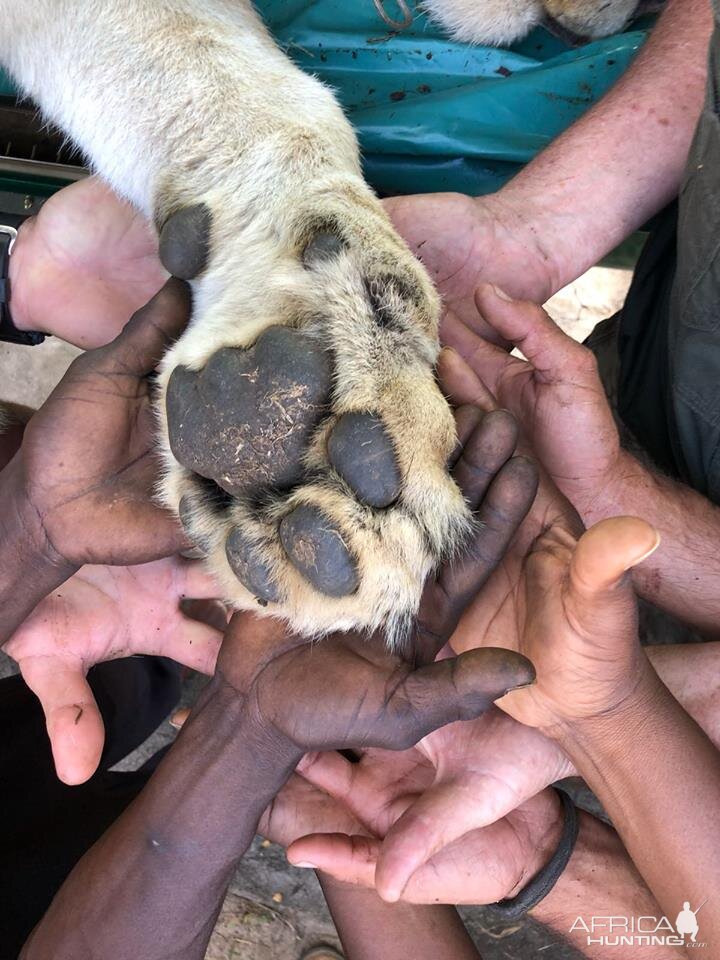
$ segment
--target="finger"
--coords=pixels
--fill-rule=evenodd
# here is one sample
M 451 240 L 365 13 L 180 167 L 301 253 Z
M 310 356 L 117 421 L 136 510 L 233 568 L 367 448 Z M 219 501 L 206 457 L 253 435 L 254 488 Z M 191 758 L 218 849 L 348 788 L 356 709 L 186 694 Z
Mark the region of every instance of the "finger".
M 508 366 L 524 365 L 524 361 L 510 355 L 506 349 L 492 343 L 470 329 L 455 316 L 447 316 L 441 327 L 441 341 L 447 348 L 451 348 L 480 379 L 486 390 L 493 395 L 497 394 L 499 379 Z M 463 381 L 454 370 L 448 383 L 443 380 L 445 388 L 453 393 L 462 387 Z
M 570 570 L 570 581 L 572 589 L 591 599 L 602 600 L 603 595 L 611 591 L 621 583 L 628 571 L 651 555 L 661 543 L 658 531 L 645 521 L 635 517 L 615 517 L 596 524 L 582 536 L 573 554 Z
M 474 796 L 462 796 L 455 784 L 443 784 L 424 793 L 389 830 L 378 852 L 375 874 L 375 886 L 380 897 L 387 902 L 394 903 L 400 900 L 410 879 L 436 852 L 471 830 L 475 826 L 483 826 L 473 822 Z
M 204 564 L 194 561 L 179 562 L 180 571 L 182 575 L 181 593 L 187 598 L 197 600 L 209 600 L 222 599 L 224 593 L 216 581 L 207 571 Z
M 468 404 L 463 405 L 456 409 L 454 415 L 457 438 L 457 442 L 448 462 L 449 468 L 453 469 L 463 451 L 464 447 L 483 418 L 483 411 L 476 407 Z
M 439 379 L 444 392 L 450 403 L 456 408 L 466 405 L 477 407 L 487 412 L 496 408 L 497 404 L 491 391 L 463 357 L 453 349 L 446 348 L 441 352 L 438 362 L 437 370 Z
M 402 898 L 411 877 L 439 852 L 466 834 L 497 822 L 548 786 L 555 779 L 566 774 L 569 765 L 563 756 L 556 765 L 548 766 L 547 762 L 533 762 L 533 757 L 520 766 L 524 774 L 507 782 L 493 770 L 491 757 L 486 774 L 479 783 L 475 778 L 471 785 L 453 781 L 440 784 L 420 795 L 386 833 L 378 858 L 375 877 L 376 888 L 383 899 L 393 903 Z
M 121 366 L 124 372 L 138 377 L 152 373 L 169 346 L 183 331 L 189 319 L 191 306 L 190 288 L 183 282 L 172 277 L 147 304 L 134 314 L 121 333 L 104 351 L 104 358 L 115 367 Z
M 592 353 L 568 336 L 558 327 L 541 307 L 528 301 L 514 301 L 492 284 L 483 284 L 476 293 L 476 305 L 488 323 L 502 336 L 519 349 L 535 369 L 537 375 L 546 381 L 566 380 L 582 368 L 585 358 L 589 363 Z
M 364 828 L 378 835 L 383 835 L 389 826 L 404 813 L 411 801 L 408 788 L 398 789 L 397 782 L 379 783 L 372 775 L 372 759 L 369 768 L 362 761 L 354 763 L 348 761 L 338 752 L 330 751 L 306 755 L 296 769 L 302 777 L 341 804 Z
M 287 859 L 294 867 L 319 869 L 340 881 L 370 888 L 374 886 L 375 866 L 380 845 L 379 841 L 368 837 L 332 833 L 311 835 L 297 840 L 288 847 Z
M 27 657 L 19 663 L 22 675 L 28 686 L 39 699 L 44 712 L 57 774 L 60 780 L 69 785 L 81 784 L 90 778 L 98 767 L 104 743 L 104 724 L 81 663 L 69 664 L 57 656 Z
M 214 673 L 218 654 L 223 640 L 223 633 L 208 624 L 185 617 L 180 628 L 158 642 L 151 637 L 145 642 L 138 644 L 133 652 L 166 657 L 184 666 L 209 676 Z
M 536 672 L 528 659 L 510 650 L 486 647 L 469 651 L 457 657 L 423 666 L 409 674 L 390 695 L 385 709 L 378 718 L 378 725 L 372 746 L 385 747 L 396 750 L 408 749 L 434 730 L 454 721 L 475 719 L 489 709 L 492 703 L 510 691 L 534 682 Z
M 350 798 L 353 792 L 353 786 L 358 765 L 350 762 L 337 751 L 324 751 L 304 756 L 297 768 L 300 775 L 309 782 L 337 800 L 345 802 Z
M 538 469 L 534 462 L 524 457 L 513 457 L 501 468 L 493 479 L 476 515 L 476 529 L 462 556 L 442 570 L 436 583 L 443 601 L 438 602 L 438 591 L 434 590 L 423 599 L 418 620 L 418 634 L 427 629 L 439 639 L 447 639 L 451 636 L 464 612 L 502 561 L 514 537 L 534 502 L 538 484 Z
M 172 727 L 178 730 L 182 728 L 190 714 L 190 708 L 184 707 L 186 708 L 180 708 L 171 715 L 169 722 Z
M 477 509 L 493 479 L 503 465 L 512 455 L 516 447 L 518 436 L 518 425 L 512 414 L 503 410 L 493 410 L 485 415 L 467 440 L 453 471 L 453 476 L 473 512 Z
M 224 634 L 227 629 L 230 614 L 227 607 L 223 602 L 216 600 L 200 600 L 184 598 L 180 601 L 180 610 L 188 619 L 197 621 L 205 624 Z

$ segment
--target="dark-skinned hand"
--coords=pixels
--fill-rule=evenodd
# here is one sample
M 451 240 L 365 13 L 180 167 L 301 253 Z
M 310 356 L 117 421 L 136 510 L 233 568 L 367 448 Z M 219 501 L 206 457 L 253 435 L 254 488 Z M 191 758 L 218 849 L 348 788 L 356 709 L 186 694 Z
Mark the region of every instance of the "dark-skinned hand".
M 22 486 L 23 497 L 41 524 L 43 542 L 37 546 L 75 568 L 87 563 L 123 565 L 142 563 L 168 556 L 188 545 L 177 521 L 152 500 L 158 473 L 149 377 L 170 343 L 182 332 L 189 318 L 190 295 L 186 284 L 172 279 L 136 314 L 112 343 L 77 357 L 53 392 L 25 429 L 22 446 L 9 468 Z

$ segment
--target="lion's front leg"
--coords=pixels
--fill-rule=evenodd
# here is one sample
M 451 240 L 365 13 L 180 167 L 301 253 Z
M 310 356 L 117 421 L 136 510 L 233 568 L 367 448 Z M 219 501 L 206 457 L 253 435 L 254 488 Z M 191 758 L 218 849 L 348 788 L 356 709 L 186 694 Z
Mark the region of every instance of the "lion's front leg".
M 434 379 L 439 301 L 424 271 L 391 227 L 378 201 L 361 180 L 355 137 L 328 89 L 298 71 L 273 44 L 247 3 L 216 0 L 156 4 L 146 0 L 43 0 L 18 27 L 8 61 L 30 94 L 77 140 L 110 183 L 153 216 L 161 234 L 161 252 L 169 269 L 193 282 L 194 308 L 191 326 L 163 361 L 158 409 L 166 471 L 161 493 L 203 551 L 230 602 L 286 617 L 297 629 L 318 634 L 335 628 L 387 626 L 391 638 L 399 638 L 416 608 L 427 572 L 460 543 L 469 525 L 468 508 L 446 469 L 456 441 L 452 414 Z

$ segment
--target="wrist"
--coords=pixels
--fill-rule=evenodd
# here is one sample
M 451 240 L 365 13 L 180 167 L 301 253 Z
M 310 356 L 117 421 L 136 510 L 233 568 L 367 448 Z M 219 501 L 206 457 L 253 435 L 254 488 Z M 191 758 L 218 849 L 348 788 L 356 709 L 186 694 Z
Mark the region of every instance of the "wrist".
M 593 494 L 577 507 L 587 528 L 604 519 L 620 515 L 646 517 L 652 516 L 654 511 L 648 507 L 656 502 L 659 492 L 657 481 L 651 472 L 638 461 L 632 454 L 621 448 L 615 461 L 602 480 L 594 485 Z
M 645 654 L 642 650 L 638 663 L 636 681 L 629 691 L 608 702 L 607 706 L 590 716 L 573 719 L 566 719 L 544 732 L 558 743 L 582 775 L 587 766 L 603 762 L 605 757 L 617 755 L 629 740 L 641 741 L 643 731 L 653 728 L 654 720 L 662 710 L 667 699 L 671 696 L 653 669 Z
M 0 474 L 0 548 L 1 552 L 0 575 L 0 644 L 4 643 L 40 600 L 74 574 L 77 568 L 58 554 L 46 536 L 41 519 L 26 495 L 21 455 L 19 451 Z
M 567 938 L 576 945 L 587 948 L 587 934 L 576 921 L 578 917 L 607 916 L 618 914 L 652 912 L 655 906 L 616 832 L 611 827 L 587 812 L 578 810 L 579 831 L 575 848 L 564 872 L 548 895 L 530 911 L 530 916 Z
M 22 223 L 19 227 L 8 264 L 8 276 L 10 296 L 8 303 L 11 319 L 17 330 L 45 332 L 32 315 L 29 292 L 33 275 L 32 258 L 32 253 L 29 249 L 36 219 L 30 218 Z
M 237 689 L 227 678 L 220 665 L 203 692 L 203 696 L 191 713 L 190 718 L 196 726 L 200 721 L 214 731 L 213 736 L 225 736 L 228 741 L 232 739 L 234 730 L 242 729 L 244 742 L 250 755 L 258 758 L 274 784 L 273 770 L 292 772 L 305 754 L 304 750 L 262 714 L 253 691 L 248 694 Z M 285 781 L 286 777 L 280 781 L 272 796 L 278 791 Z M 273 765 L 266 762 L 268 757 L 273 758 Z
M 515 197 L 512 182 L 496 193 L 474 198 L 480 214 L 485 219 L 490 218 L 494 226 L 498 249 L 506 256 L 508 251 L 512 251 L 518 275 L 514 289 L 507 291 L 518 299 L 527 299 L 540 303 L 547 301 L 562 285 L 563 268 L 555 255 L 555 243 L 547 251 L 543 245 L 542 238 L 549 235 L 547 225 L 548 215 L 541 203 L 535 200 L 531 202 Z

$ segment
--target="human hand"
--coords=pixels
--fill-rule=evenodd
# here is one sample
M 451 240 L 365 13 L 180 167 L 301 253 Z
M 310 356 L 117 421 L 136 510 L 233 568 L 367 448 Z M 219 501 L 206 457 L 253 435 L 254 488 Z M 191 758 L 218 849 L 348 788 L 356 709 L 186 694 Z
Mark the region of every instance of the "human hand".
M 482 335 L 498 340 L 496 332 L 479 318 L 474 300 L 474 294 L 480 282 L 496 282 L 516 296 L 544 303 L 560 286 L 555 265 L 540 245 L 530 217 L 506 201 L 501 191 L 492 195 L 475 198 L 455 193 L 403 196 L 386 199 L 384 205 L 395 226 L 418 258 L 424 263 L 443 298 L 445 307 Z
M 183 598 L 214 598 L 218 589 L 200 565 L 176 557 L 132 567 L 87 566 L 42 601 L 6 644 L 3 650 L 17 662 L 24 679 L 43 705 L 58 777 L 67 784 L 83 783 L 95 772 L 102 753 L 104 738 L 103 722 L 86 677 L 89 668 L 103 661 L 142 654 L 167 657 L 208 675 L 213 672 L 222 634 L 208 625 L 185 617 L 179 604 Z
M 175 518 L 152 502 L 158 472 L 151 401 L 152 387 L 148 379 L 168 344 L 183 330 L 189 314 L 189 292 L 183 282 L 171 280 L 131 321 L 113 343 L 78 357 L 53 392 L 26 427 L 21 447 L 5 474 L 21 492 L 28 513 L 39 523 L 36 549 L 76 568 L 86 563 L 135 564 L 171 555 L 189 545 Z
M 515 721 L 498 709 L 492 709 L 476 720 L 450 724 L 434 731 L 409 750 L 399 753 L 376 749 L 363 751 L 353 763 L 338 753 L 307 754 L 298 768 L 303 777 L 337 800 L 342 810 L 354 817 L 364 829 L 352 831 L 384 839 L 375 852 L 374 885 L 382 898 L 393 903 L 402 897 L 409 880 L 444 848 L 508 815 L 553 782 L 575 772 L 560 747 L 540 733 Z M 328 821 L 324 827 L 305 831 L 349 833 Z
M 413 903 L 488 904 L 515 897 L 548 862 L 557 849 L 563 828 L 562 806 L 555 790 L 544 790 L 501 819 L 488 826 L 474 830 L 438 852 L 411 876 L 401 895 L 403 902 Z M 341 832 L 331 832 L 336 820 L 332 817 L 323 827 L 323 832 L 297 840 L 288 848 L 288 859 L 293 865 L 321 870 L 340 881 L 371 887 L 375 886 L 376 868 L 383 844 L 380 838 L 359 834 L 351 835 Z
M 507 697 L 500 706 L 521 722 L 542 729 L 551 736 L 559 736 L 572 724 L 611 714 L 633 695 L 654 673 L 638 641 L 637 602 L 629 571 L 653 553 L 659 544 L 657 532 L 642 519 L 621 516 L 600 522 L 578 539 L 559 522 L 538 539 L 525 560 L 523 575 L 525 599 L 518 612 L 519 625 L 517 649 L 536 659 L 538 678 L 532 696 Z
M 627 455 L 621 451 L 618 433 L 598 372 L 594 355 L 559 329 L 540 306 L 526 301 L 507 301 L 489 284 L 483 284 L 475 294 L 476 314 L 495 331 L 497 337 L 519 348 L 527 360 L 520 359 L 495 346 L 476 333 L 477 321 L 466 323 L 456 316 L 446 315 L 442 331 L 443 340 L 460 354 L 500 403 L 518 418 L 536 454 L 553 481 L 585 519 L 591 514 L 593 503 L 601 497 L 605 503 L 612 499 L 612 490 L 622 483 Z
M 432 663 L 452 632 L 468 600 L 491 573 L 526 512 L 534 494 L 536 479 L 534 465 L 523 458 L 510 458 L 515 446 L 516 427 L 506 412 L 487 414 L 473 431 L 454 468 L 454 476 L 477 515 L 478 528 L 462 561 L 444 568 L 427 586 L 407 657 L 389 650 L 383 636 L 366 638 L 353 634 L 333 634 L 317 645 L 289 634 L 281 623 L 237 614 L 233 619 L 220 652 L 215 683 L 239 694 L 261 728 L 307 751 L 361 746 L 408 747 L 435 728 L 452 720 L 476 718 L 503 690 L 532 681 L 532 666 L 523 658 L 492 650 L 473 651 L 464 657 Z
M 464 650 L 487 644 L 521 651 L 535 663 L 539 676 L 532 695 L 506 699 L 499 704 L 521 722 L 552 735 L 558 724 L 608 709 L 629 693 L 649 668 L 637 638 L 637 603 L 628 571 L 654 551 L 660 541 L 655 530 L 642 519 L 619 517 L 600 523 L 583 536 L 583 525 L 574 509 L 542 471 L 538 494 L 520 530 L 494 572 L 467 611 L 452 638 L 453 650 Z M 494 402 L 484 383 L 458 354 L 446 350 L 441 357 L 440 372 L 448 392 L 456 403 L 479 403 L 490 407 Z
M 168 277 L 158 258 L 158 240 L 155 231 L 139 211 L 121 199 L 98 177 L 90 177 L 62 189 L 45 203 L 36 217 L 30 218 L 20 228 L 10 261 L 11 312 L 18 329 L 46 332 L 83 348 L 90 349 L 106 344 L 116 336 L 131 316 L 159 290 Z

